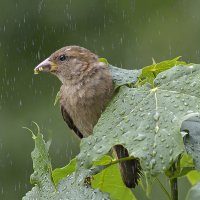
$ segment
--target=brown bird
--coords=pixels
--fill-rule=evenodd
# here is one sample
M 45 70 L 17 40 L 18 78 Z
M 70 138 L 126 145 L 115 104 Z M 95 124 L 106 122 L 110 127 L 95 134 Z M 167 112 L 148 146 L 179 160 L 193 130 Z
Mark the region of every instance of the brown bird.
M 99 61 L 98 56 L 83 47 L 75 46 L 67 46 L 60 49 L 54 53 L 48 58 L 39 64 L 34 70 L 37 73 L 41 71 L 45 72 L 49 72 L 57 76 L 62 83 L 60 90 L 60 98 L 61 110 L 63 118 L 68 125 L 76 134 L 80 138 L 86 137 L 93 133 L 93 129 L 105 108 L 107 104 L 112 98 L 114 94 L 114 89 L 112 77 L 107 64 Z M 122 178 L 126 186 L 131 188 L 137 186 L 140 175 L 141 168 L 138 160 L 134 159 L 134 160 L 125 161 L 119 163 Z M 128 151 L 121 145 L 117 145 L 113 147 L 115 154 L 118 159 L 125 157 L 128 157 Z

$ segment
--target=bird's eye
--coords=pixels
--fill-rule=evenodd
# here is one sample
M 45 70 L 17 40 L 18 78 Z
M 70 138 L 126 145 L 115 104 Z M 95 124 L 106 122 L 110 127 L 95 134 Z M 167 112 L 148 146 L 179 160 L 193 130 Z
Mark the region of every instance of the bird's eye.
M 66 60 L 66 56 L 65 55 L 61 55 L 59 58 L 60 61 L 62 61 Z

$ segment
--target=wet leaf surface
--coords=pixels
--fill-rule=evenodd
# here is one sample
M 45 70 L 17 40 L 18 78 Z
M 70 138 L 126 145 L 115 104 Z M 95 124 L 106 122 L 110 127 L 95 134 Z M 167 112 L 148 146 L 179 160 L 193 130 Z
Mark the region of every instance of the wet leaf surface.
M 184 150 L 184 146 L 182 136 L 180 133 L 180 128 L 183 121 L 193 116 L 199 115 L 200 109 L 200 65 L 193 65 L 189 66 L 177 66 L 170 69 L 159 74 L 154 81 L 155 88 L 151 88 L 146 84 L 141 87 L 135 88 L 131 88 L 124 86 L 120 88 L 118 93 L 114 98 L 105 111 L 99 121 L 94 130 L 94 134 L 82 140 L 81 147 L 81 152 L 77 158 L 81 160 L 84 167 L 89 168 L 92 162 L 98 159 L 108 152 L 115 144 L 120 144 L 127 148 L 130 155 L 139 158 L 142 166 L 143 170 L 153 175 L 160 173 L 168 169 L 173 162 Z
M 74 170 L 70 170 L 69 175 L 64 178 L 55 186 L 52 177 L 51 163 L 49 158 L 48 151 L 50 144 L 45 142 L 41 133 L 37 133 L 39 134 L 33 136 L 35 142 L 35 146 L 34 150 L 31 155 L 32 155 L 34 172 L 31 176 L 31 183 L 36 185 L 23 197 L 23 200 L 39 199 L 48 200 L 55 200 L 78 199 L 76 200 L 91 199 L 96 200 L 109 199 L 108 194 L 102 193 L 98 190 L 95 190 L 88 186 L 84 184 L 84 178 L 90 173 L 86 170 L 81 172 L 83 174 L 75 174 L 74 172 L 70 174 Z M 73 168 L 73 163 L 67 168 Z M 55 178 L 55 173 L 54 176 Z

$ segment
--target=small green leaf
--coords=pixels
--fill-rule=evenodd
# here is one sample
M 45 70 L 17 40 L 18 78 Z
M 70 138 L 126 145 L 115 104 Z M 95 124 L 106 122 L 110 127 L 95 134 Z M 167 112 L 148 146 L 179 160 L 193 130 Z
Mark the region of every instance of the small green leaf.
M 138 86 L 144 85 L 146 83 L 150 83 L 148 84 L 153 85 L 153 82 L 156 77 L 158 74 L 171 68 L 178 65 L 186 65 L 186 63 L 182 61 L 179 61 L 180 57 L 180 56 L 171 60 L 167 60 L 159 63 L 155 63 L 155 61 L 153 58 L 153 64 L 149 66 L 143 68 L 136 84 Z
M 53 180 L 56 186 L 59 182 L 59 181 L 71 174 L 76 170 L 76 159 L 72 159 L 69 164 L 62 168 L 57 168 L 53 170 L 52 174 Z
M 180 160 L 180 165 L 177 166 L 177 170 L 178 171 L 174 172 L 174 176 L 170 178 L 175 178 L 184 176 L 186 175 L 193 170 L 194 170 L 194 165 L 193 160 L 191 156 L 185 153 L 184 153 L 181 159 Z
M 137 82 L 140 71 L 141 70 L 129 70 L 116 67 L 115 67 L 111 65 L 109 65 L 109 68 L 112 75 L 114 84 L 115 84 L 115 88 L 119 88 L 117 87 L 124 85 L 129 85 L 129 86 L 133 85 L 133 87 L 136 82 Z
M 191 184 L 194 185 L 198 182 L 200 181 L 200 173 L 196 170 L 192 170 L 194 171 L 190 171 L 187 175 L 187 177 Z
M 117 164 L 115 164 L 108 167 L 99 173 L 93 176 L 92 185 L 93 188 L 97 188 L 101 190 L 103 192 L 108 192 L 110 195 L 111 199 L 122 200 L 136 200 L 136 199 L 131 190 L 125 186 L 121 178 L 120 171 L 119 173 L 119 168 Z M 104 156 L 98 164 L 103 164 L 109 160 L 112 160 L 112 158 L 108 156 Z

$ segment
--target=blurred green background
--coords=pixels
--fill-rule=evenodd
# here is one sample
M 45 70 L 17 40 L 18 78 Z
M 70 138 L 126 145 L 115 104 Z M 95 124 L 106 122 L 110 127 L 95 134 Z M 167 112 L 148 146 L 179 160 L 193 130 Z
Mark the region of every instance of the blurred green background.
M 33 75 L 33 68 L 41 61 L 60 47 L 73 44 L 83 46 L 105 58 L 115 66 L 129 68 L 139 68 L 152 63 L 152 57 L 158 62 L 163 60 L 181 56 L 183 60 L 189 62 L 200 63 L 199 51 L 200 47 L 200 0 L 194 0 L 150 0 L 83 0 L 36 0 L 32 1 L 20 0 L 0 0 L 0 121 L 0 199 L 20 199 L 32 187 L 29 183 L 29 177 L 32 172 L 32 163 L 30 155 L 34 145 L 31 135 L 27 130 L 21 128 L 25 126 L 35 130 L 32 121 L 37 122 L 46 138 L 51 137 L 53 142 L 50 151 L 54 168 L 64 165 L 79 152 L 79 141 L 66 127 L 60 113 L 59 106 L 53 106 L 55 96 L 60 86 L 59 80 L 55 77 L 46 74 L 37 76 Z M 160 189 L 154 186 L 151 199 L 166 199 Z M 181 200 L 185 197 L 189 183 L 184 179 L 180 184 L 181 190 Z M 138 189 L 137 196 L 141 194 Z

